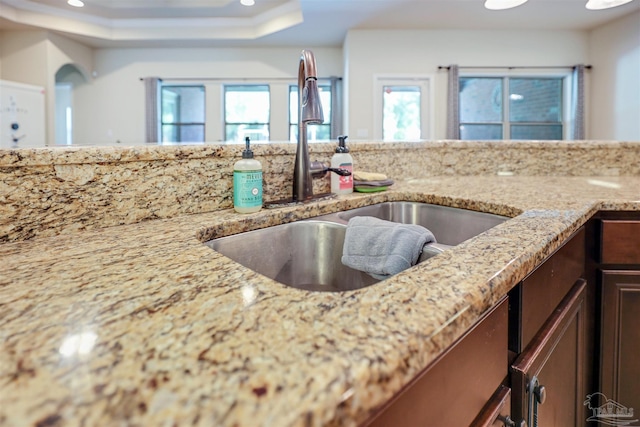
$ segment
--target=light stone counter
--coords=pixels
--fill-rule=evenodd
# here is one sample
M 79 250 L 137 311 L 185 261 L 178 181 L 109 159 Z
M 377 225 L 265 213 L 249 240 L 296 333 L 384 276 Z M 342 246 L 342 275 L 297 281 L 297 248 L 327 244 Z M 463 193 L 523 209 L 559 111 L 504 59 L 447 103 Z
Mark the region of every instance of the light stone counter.
M 232 207 L 232 181 L 233 165 L 240 157 L 243 146 L 239 144 L 203 144 L 197 145 L 114 147 L 55 147 L 38 149 L 0 150 L 0 242 L 17 241 L 157 219 L 215 211 Z M 572 141 L 431 141 L 427 142 L 400 143 L 349 142 L 355 168 L 384 173 L 394 179 L 444 176 L 512 174 L 522 176 L 640 176 L 640 142 Z M 253 145 L 255 156 L 263 164 L 265 201 L 290 197 L 296 145 L 291 143 L 264 143 Z M 329 162 L 335 150 L 335 143 L 314 143 L 310 145 L 311 159 Z M 329 179 L 314 180 L 314 192 L 330 191 Z
M 391 191 L 369 195 L 356 194 L 299 207 L 271 210 L 242 216 L 228 209 L 1 244 L 0 253 L 0 426 L 355 426 L 402 387 L 467 330 L 488 309 L 598 210 L 640 210 L 640 177 L 430 176 L 396 183 Z M 201 243 L 209 238 L 388 200 L 416 200 L 507 215 L 514 218 L 438 256 L 369 288 L 342 293 L 313 293 L 287 287 L 247 270 Z

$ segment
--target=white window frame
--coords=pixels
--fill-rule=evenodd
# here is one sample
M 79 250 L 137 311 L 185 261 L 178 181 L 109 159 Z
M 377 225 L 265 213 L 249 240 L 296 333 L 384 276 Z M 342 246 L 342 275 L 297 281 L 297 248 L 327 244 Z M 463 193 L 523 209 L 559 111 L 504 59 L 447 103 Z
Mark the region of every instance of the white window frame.
M 203 134 L 204 142 L 206 141 L 207 129 L 207 98 L 206 85 L 202 83 L 186 83 L 180 82 L 172 83 L 166 82 L 158 86 L 160 102 L 159 115 L 159 140 L 165 143 L 164 138 L 164 124 L 177 126 L 188 125 L 203 125 Z M 204 101 L 203 105 L 204 111 L 202 124 L 198 122 L 188 123 L 177 122 L 169 123 L 164 123 L 163 118 L 163 89 L 172 87 L 187 88 L 202 88 L 204 95 Z M 170 141 L 168 143 L 181 142 L 179 141 Z M 188 141 L 198 143 L 201 141 Z
M 228 125 L 241 124 L 251 124 L 246 122 L 238 123 L 230 123 L 226 122 L 226 99 L 227 87 L 262 87 L 266 86 L 269 97 L 269 120 L 265 123 L 257 123 L 263 125 L 267 124 L 268 134 L 267 142 L 273 140 L 271 127 L 272 121 L 271 113 L 273 109 L 272 93 L 272 85 L 267 83 L 248 82 L 238 83 L 233 83 L 223 82 L 221 85 L 221 90 L 222 114 L 221 118 L 222 128 L 221 132 L 222 134 L 222 140 L 226 140 L 226 128 Z M 245 140 L 242 136 L 237 142 L 241 142 Z
M 386 86 L 419 86 L 421 89 L 421 134 L 420 139 L 425 140 L 432 140 L 434 137 L 434 112 L 432 107 L 434 104 L 434 97 L 433 84 L 434 78 L 433 74 L 379 74 L 374 76 L 374 82 L 373 86 L 374 96 L 374 137 L 375 140 L 382 140 L 383 136 L 383 88 Z
M 271 79 L 230 79 L 194 80 L 186 84 L 179 80 L 166 79 L 163 84 L 171 86 L 205 86 L 205 142 L 225 142 L 225 122 L 224 87 L 238 85 L 269 85 L 270 97 L 270 113 L 269 130 L 270 136 L 269 141 L 289 141 L 289 86 L 298 84 L 297 80 L 288 78 L 282 79 L 275 78 Z M 320 79 L 324 85 L 325 79 Z M 333 92 L 332 97 L 337 96 Z

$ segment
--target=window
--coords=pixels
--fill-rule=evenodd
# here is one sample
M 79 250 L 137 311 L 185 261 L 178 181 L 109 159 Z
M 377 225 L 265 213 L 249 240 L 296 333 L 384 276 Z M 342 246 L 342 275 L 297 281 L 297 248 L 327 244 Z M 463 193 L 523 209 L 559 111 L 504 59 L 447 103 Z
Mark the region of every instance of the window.
M 459 109 L 460 115 L 460 137 L 464 140 L 523 139 L 542 140 L 562 140 L 564 135 L 563 92 L 563 77 L 460 77 Z
M 421 103 L 421 91 L 419 86 L 409 86 L 385 85 L 383 88 L 383 140 L 411 140 L 420 139 L 421 127 L 420 107 Z
M 204 86 L 177 86 L 163 85 L 161 89 L 161 138 L 163 142 L 203 142 L 205 133 L 205 93 Z
M 331 140 L 331 85 L 318 85 L 321 104 L 323 109 L 324 121 L 322 124 L 309 124 L 307 128 L 310 141 L 327 140 Z M 298 129 L 298 89 L 297 85 L 289 85 L 289 137 L 290 141 L 296 141 Z
M 225 139 L 228 141 L 244 141 L 245 137 L 249 136 L 252 140 L 269 140 L 270 102 L 270 90 L 268 85 L 224 85 L 224 92 Z
M 401 76 L 399 77 L 376 77 L 374 103 L 375 123 L 381 123 L 374 130 L 374 138 L 386 141 L 403 141 L 425 139 L 432 137 L 430 126 L 431 121 L 430 112 L 431 97 L 430 92 L 430 76 Z

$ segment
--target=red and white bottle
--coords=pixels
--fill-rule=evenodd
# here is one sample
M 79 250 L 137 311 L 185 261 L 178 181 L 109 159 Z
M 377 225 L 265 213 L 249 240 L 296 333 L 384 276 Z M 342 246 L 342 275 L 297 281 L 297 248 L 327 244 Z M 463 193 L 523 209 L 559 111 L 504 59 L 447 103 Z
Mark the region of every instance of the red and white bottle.
M 351 175 L 345 176 L 341 176 L 335 173 L 331 173 L 331 192 L 335 194 L 347 194 L 353 192 L 353 160 L 345 143 L 347 136 L 338 136 L 339 143 L 331 160 L 331 168 L 336 168 L 345 169 L 351 172 Z

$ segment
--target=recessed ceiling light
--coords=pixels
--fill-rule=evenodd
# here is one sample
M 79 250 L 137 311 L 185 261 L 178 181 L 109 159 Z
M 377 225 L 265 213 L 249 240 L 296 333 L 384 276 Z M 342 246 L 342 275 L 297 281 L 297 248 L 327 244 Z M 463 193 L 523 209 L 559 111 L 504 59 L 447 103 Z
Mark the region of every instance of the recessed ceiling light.
M 240 0 L 240 3 L 245 6 L 253 6 L 255 4 L 255 0 Z
M 589 0 L 585 7 L 591 10 L 598 10 L 610 8 L 622 5 L 630 2 L 633 0 Z
M 77 7 L 82 7 L 84 6 L 84 2 L 80 0 L 68 0 L 67 2 L 70 6 Z
M 486 9 L 495 10 L 500 10 L 513 8 L 523 4 L 528 0 L 486 0 L 484 5 Z

